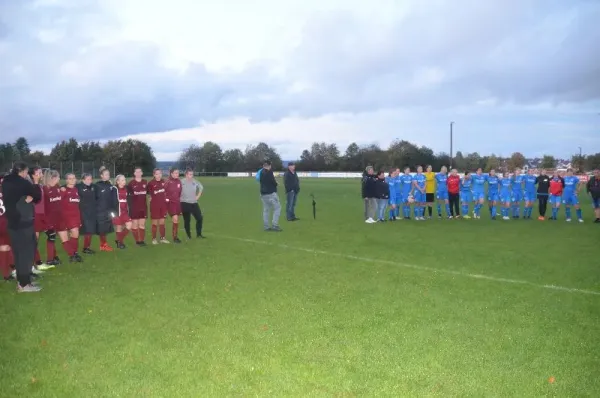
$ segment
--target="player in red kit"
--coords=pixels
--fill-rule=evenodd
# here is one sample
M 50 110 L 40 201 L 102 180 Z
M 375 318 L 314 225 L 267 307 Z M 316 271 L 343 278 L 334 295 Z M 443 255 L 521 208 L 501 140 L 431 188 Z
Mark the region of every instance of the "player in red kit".
M 162 178 L 162 173 L 160 169 L 154 169 L 153 174 L 153 179 L 148 183 L 147 190 L 150 197 L 150 213 L 152 225 L 152 244 L 165 243 L 170 243 L 165 237 L 166 233 L 165 228 L 165 219 L 168 211 L 167 206 L 166 197 L 165 182 Z M 160 229 L 160 240 L 156 240 L 157 233 L 157 229 Z
M 12 274 L 10 253 L 11 251 L 8 229 L 8 222 L 5 216 L 6 209 L 2 197 L 2 180 L 3 176 L 0 176 L 0 271 L 5 281 L 9 281 L 15 279 Z
M 130 217 L 130 212 L 129 203 L 130 197 L 126 183 L 126 178 L 122 175 L 118 175 L 115 179 L 114 199 L 115 209 L 112 215 L 112 221 L 115 227 L 116 235 L 116 246 L 120 249 L 125 249 L 124 240 L 132 226 L 132 221 Z
M 174 243 L 181 243 L 178 237 L 178 217 L 182 214 L 181 205 L 181 198 L 182 184 L 179 178 L 179 170 L 174 168 L 170 169 L 170 175 L 168 179 L 165 183 L 166 198 L 168 214 L 172 217 L 172 234 Z
M 47 235 L 46 246 L 47 259 L 46 264 L 51 265 L 58 265 L 61 263 L 56 251 L 55 243 L 57 235 L 57 231 L 62 217 L 62 207 L 61 205 L 62 197 L 59 184 L 60 178 L 59 173 L 55 170 L 48 170 L 44 173 L 43 184 L 43 191 L 45 206 L 46 237 Z
M 61 204 L 62 216 L 57 229 L 60 238 L 62 242 L 63 247 L 68 254 L 71 262 L 82 262 L 83 260 L 78 252 L 79 234 L 79 229 L 81 225 L 80 204 L 80 198 L 78 190 L 76 186 L 76 178 L 74 174 L 70 173 L 66 175 L 66 185 L 61 188 Z
M 134 179 L 130 181 L 127 186 L 130 197 L 130 215 L 132 219 L 132 225 L 131 230 L 137 245 L 140 246 L 146 246 L 145 241 L 145 223 L 147 216 L 147 188 L 148 182 L 142 178 L 143 173 L 141 167 L 136 167 L 134 171 Z
M 34 217 L 34 227 L 37 245 L 39 245 L 39 241 L 40 233 L 47 231 L 47 225 L 45 215 L 45 202 L 43 185 L 41 183 L 43 175 L 41 167 L 35 166 L 29 170 L 30 179 L 38 191 L 39 189 L 41 200 L 35 204 Z M 34 256 L 35 265 L 33 272 L 35 273 L 49 269 L 54 268 L 52 264 L 49 265 L 42 262 L 39 250 L 39 246 L 36 246 L 35 257 Z

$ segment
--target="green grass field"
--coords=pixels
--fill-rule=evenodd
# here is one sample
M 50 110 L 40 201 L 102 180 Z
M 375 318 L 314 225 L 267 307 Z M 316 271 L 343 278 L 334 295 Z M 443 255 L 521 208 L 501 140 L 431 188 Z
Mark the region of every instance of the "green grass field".
M 363 224 L 359 181 L 304 180 L 297 213 L 301 221 L 292 224 L 282 219 L 283 233 L 263 232 L 258 188 L 255 180 L 203 179 L 205 194 L 200 203 L 205 215 L 205 240 L 194 240 L 178 246 L 132 247 L 120 252 L 98 254 L 81 264 L 67 264 L 44 275 L 42 293 L 16 295 L 14 283 L 0 285 L 0 364 L 2 397 L 138 397 L 289 396 L 600 396 L 600 225 L 594 224 L 589 199 L 584 201 L 585 224 L 560 222 L 540 222 L 536 220 L 490 221 L 485 209 L 480 220 L 403 221 L 371 225 Z M 318 204 L 317 220 L 313 220 L 309 194 L 315 193 Z

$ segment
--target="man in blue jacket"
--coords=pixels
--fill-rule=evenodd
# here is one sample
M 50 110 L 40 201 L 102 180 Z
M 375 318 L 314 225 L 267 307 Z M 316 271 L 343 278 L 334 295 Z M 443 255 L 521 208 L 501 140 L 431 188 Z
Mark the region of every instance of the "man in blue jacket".
M 295 170 L 295 163 L 291 162 L 288 165 L 288 170 L 284 174 L 284 183 L 286 194 L 286 216 L 288 221 L 296 221 L 300 219 L 296 217 L 295 211 L 295 207 L 297 202 L 298 194 L 300 190 L 300 185 L 298 176 Z
M 268 160 L 264 162 L 262 170 L 260 172 L 260 190 L 263 207 L 263 222 L 265 231 L 270 231 L 281 232 L 282 230 L 279 226 L 279 220 L 281 211 L 281 207 L 277 191 L 278 184 L 273 174 L 271 162 Z M 271 211 L 272 213 L 272 219 L 270 220 Z

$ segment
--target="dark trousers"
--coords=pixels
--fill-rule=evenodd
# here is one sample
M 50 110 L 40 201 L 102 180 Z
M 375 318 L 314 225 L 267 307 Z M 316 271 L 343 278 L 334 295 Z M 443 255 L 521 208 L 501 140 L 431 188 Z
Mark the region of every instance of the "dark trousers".
M 196 221 L 196 236 L 202 236 L 203 216 L 199 207 L 198 203 L 183 203 L 182 201 L 181 205 L 182 213 L 184 221 L 184 228 L 188 237 L 191 238 L 191 233 L 190 226 L 191 216 L 193 216 Z
M 539 208 L 539 212 L 540 216 L 545 216 L 547 208 L 548 199 L 549 197 L 548 195 L 538 194 Z
M 449 193 L 449 203 L 451 216 L 459 216 L 460 214 L 460 195 L 457 193 Z
M 9 228 L 9 234 L 11 242 L 11 246 L 13 253 L 17 278 L 19 285 L 23 287 L 31 283 L 31 272 L 34 261 L 36 246 L 36 237 L 34 229 L 32 225 L 31 227 L 21 228 L 14 230 Z
M 292 220 L 296 219 L 295 210 L 297 199 L 298 194 L 294 191 L 290 191 L 286 193 L 286 217 L 288 221 L 292 221 Z

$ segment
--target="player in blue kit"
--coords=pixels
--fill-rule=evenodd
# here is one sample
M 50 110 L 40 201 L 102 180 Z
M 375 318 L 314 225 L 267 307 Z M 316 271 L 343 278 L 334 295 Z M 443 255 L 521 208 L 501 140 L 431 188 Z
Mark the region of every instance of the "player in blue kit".
M 386 182 L 389 187 L 389 212 L 388 219 L 391 221 L 396 221 L 397 203 L 397 187 L 399 183 L 397 169 L 391 169 L 388 176 L 386 178 Z
M 502 179 L 499 180 L 499 186 L 500 190 L 499 195 L 502 208 L 501 209 L 501 213 L 503 220 L 510 220 L 509 216 L 512 202 L 512 192 L 513 194 L 512 185 L 512 180 L 508 173 L 505 173 Z
M 489 174 L 487 178 L 488 188 L 488 201 L 489 209 L 492 220 L 496 220 L 497 210 L 497 206 L 499 199 L 499 179 L 496 174 L 494 169 L 491 169 Z
M 485 186 L 487 178 L 482 172 L 482 168 L 478 168 L 474 176 L 472 176 L 472 185 L 473 201 L 475 202 L 474 209 L 474 217 L 479 220 L 480 216 L 481 208 L 483 207 L 485 196 Z
M 469 204 L 473 199 L 472 188 L 472 184 L 473 180 L 470 172 L 466 171 L 463 178 L 461 179 L 460 186 L 460 198 L 462 206 L 462 213 L 464 219 L 470 219 L 469 212 Z
M 531 219 L 534 203 L 537 197 L 537 177 L 534 175 L 533 170 L 530 169 L 527 175 L 523 178 L 524 186 L 524 196 L 525 206 L 523 216 L 526 219 Z
M 394 210 L 394 215 L 396 219 L 401 219 L 400 214 L 400 209 L 402 205 L 403 201 L 402 200 L 402 185 L 400 173 L 401 173 L 400 168 L 396 168 L 395 171 L 396 179 L 396 183 L 394 184 L 395 192 L 396 206 Z
M 425 220 L 424 216 L 426 200 L 426 177 L 423 173 L 423 169 L 422 166 L 418 166 L 416 175 L 413 178 L 413 188 L 415 204 L 414 207 L 414 212 L 415 220 Z
M 575 207 L 577 216 L 579 222 L 583 223 L 582 212 L 579 204 L 578 195 L 581 188 L 580 181 L 578 177 L 573 174 L 573 169 L 567 169 L 567 174 L 564 178 L 564 189 L 562 199 L 563 204 L 565 205 L 566 217 L 566 221 L 569 222 L 571 221 L 571 207 Z
M 446 215 L 449 219 L 451 216 L 449 201 L 449 196 L 447 182 L 447 170 L 446 166 L 442 166 L 440 173 L 435 175 L 436 186 L 436 190 L 437 208 L 438 216 L 441 220 L 442 216 L 441 203 L 443 202 L 445 205 Z
M 523 200 L 523 185 L 525 176 L 521 174 L 521 170 L 518 168 L 516 168 L 512 180 L 512 218 L 518 219 L 520 216 L 521 203 Z
M 410 199 L 412 195 L 413 187 L 413 178 L 410 173 L 410 168 L 406 167 L 402 176 L 400 176 L 401 195 L 401 199 L 403 204 L 403 215 L 405 219 L 410 219 Z

